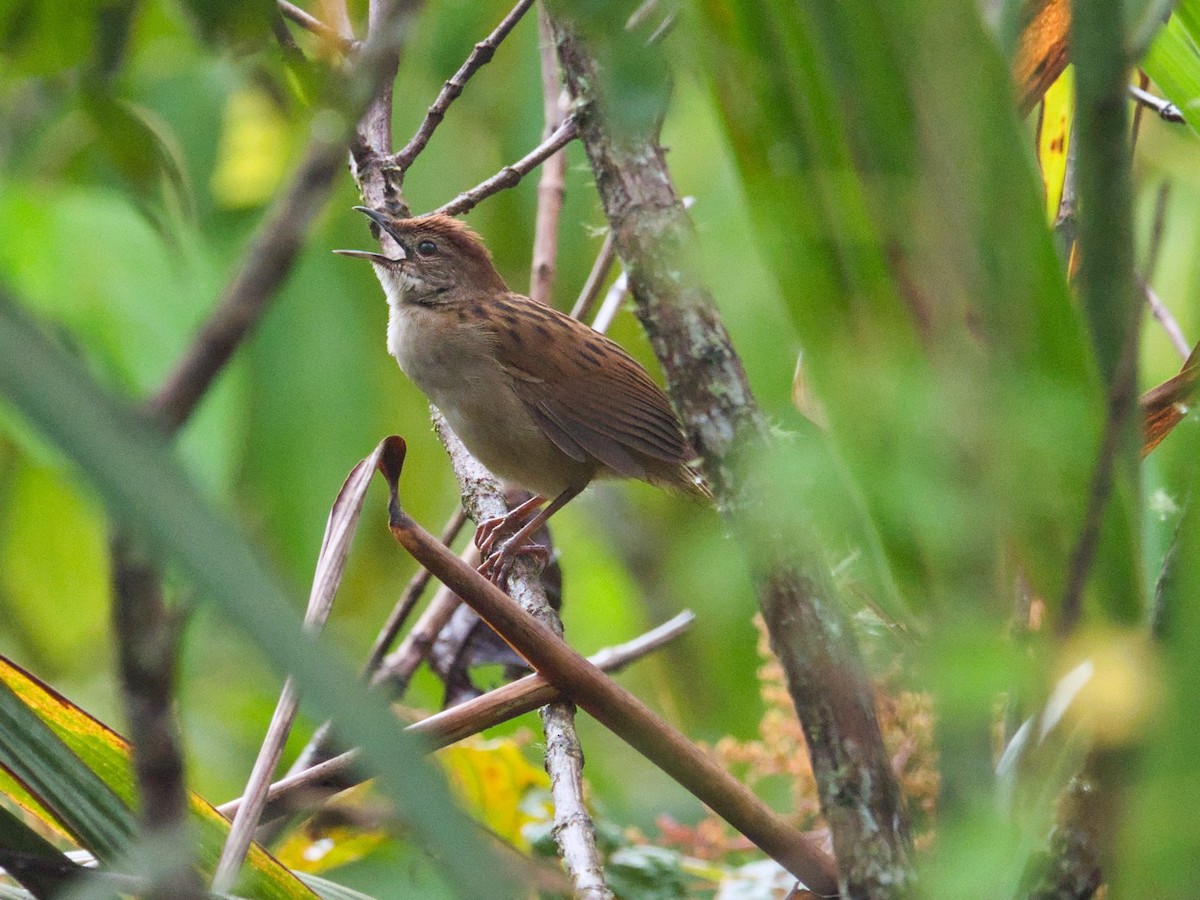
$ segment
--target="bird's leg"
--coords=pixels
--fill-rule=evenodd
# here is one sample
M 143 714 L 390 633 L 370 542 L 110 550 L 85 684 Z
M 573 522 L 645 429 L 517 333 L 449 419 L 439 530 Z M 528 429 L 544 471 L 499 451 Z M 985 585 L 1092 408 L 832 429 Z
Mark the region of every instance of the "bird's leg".
M 515 507 L 504 515 L 484 520 L 477 528 L 474 539 L 475 544 L 481 552 L 482 556 L 486 559 L 493 545 L 506 528 L 516 525 L 521 519 L 546 501 L 544 497 L 536 495 Z
M 503 542 L 499 548 L 486 557 L 478 570 L 494 582 L 500 583 L 506 575 L 514 556 L 520 553 L 528 552 L 548 558 L 548 548 L 526 543 L 532 535 L 540 529 L 551 516 L 582 491 L 586 485 L 568 487 L 510 538 Z

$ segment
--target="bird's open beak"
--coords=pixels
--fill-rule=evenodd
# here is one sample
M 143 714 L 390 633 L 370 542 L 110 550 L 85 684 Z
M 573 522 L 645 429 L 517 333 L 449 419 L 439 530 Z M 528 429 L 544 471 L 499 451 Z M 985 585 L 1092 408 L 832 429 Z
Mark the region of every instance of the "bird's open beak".
M 399 250 L 399 256 L 395 258 L 376 252 L 359 250 L 334 250 L 333 252 L 340 255 L 368 260 L 374 263 L 387 264 L 393 264 L 408 258 L 402 245 Z M 399 237 L 392 229 L 389 218 L 384 214 L 366 207 L 356 206 L 355 210 L 363 213 L 394 239 L 397 244 L 401 244 Z
M 399 244 L 403 243 L 401 236 L 394 230 L 393 223 L 390 217 L 379 211 L 361 206 L 357 206 L 352 209 L 363 213 L 384 231 L 388 234 Z
M 365 259 L 374 263 L 387 264 L 391 264 L 401 260 L 393 259 L 383 254 L 375 252 L 369 251 L 349 249 L 334 249 L 333 253 L 349 257 Z M 404 259 L 403 254 L 400 259 Z

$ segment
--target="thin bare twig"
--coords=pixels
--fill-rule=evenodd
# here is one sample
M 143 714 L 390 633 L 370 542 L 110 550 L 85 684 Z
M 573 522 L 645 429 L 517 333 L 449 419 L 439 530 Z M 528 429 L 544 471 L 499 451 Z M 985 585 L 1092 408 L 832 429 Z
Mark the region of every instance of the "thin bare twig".
M 1166 217 L 1171 185 L 1170 181 L 1163 181 L 1156 192 L 1155 203 L 1150 236 L 1148 243 L 1143 272 L 1143 280 L 1147 283 L 1152 281 L 1156 270 L 1164 239 L 1166 223 Z
M 606 332 L 619 311 L 622 305 L 629 295 L 629 283 L 627 271 L 622 270 L 609 289 L 593 321 L 592 326 L 596 331 Z
M 1166 100 L 1155 96 L 1148 91 L 1135 85 L 1129 85 L 1128 90 L 1133 99 L 1141 106 L 1148 108 L 1155 112 L 1159 117 L 1168 122 L 1182 124 L 1187 121 L 1178 107 Z
M 602 856 L 596 842 L 595 827 L 587 808 L 583 785 L 584 756 L 575 726 L 575 705 L 570 699 L 560 698 L 546 704 L 540 711 L 546 743 L 544 758 L 545 769 L 550 778 L 554 810 L 554 823 L 551 829 L 565 869 L 574 887 L 575 897 L 590 900 L 603 900 L 614 896 L 605 881 Z
M 347 4 L 347 0 L 317 0 L 317 5 L 322 17 L 343 39 L 354 39 L 354 31 Z
M 221 853 L 213 880 L 213 893 L 227 893 L 233 887 L 262 812 L 271 778 L 278 764 L 298 709 L 298 697 L 293 680 L 289 677 L 285 683 L 244 793 L 247 800 L 238 810 Z M 342 577 L 367 490 L 382 451 L 378 450 L 360 462 L 348 476 L 331 509 L 314 573 L 304 624 L 311 631 L 319 631 L 327 620 Z
M 1184 361 L 1188 360 L 1191 350 L 1178 322 L 1148 283 L 1143 283 L 1143 289 L 1146 301 L 1154 318 L 1160 323 L 1171 342 Z
M 276 5 L 284 17 L 337 48 L 343 55 L 350 55 L 356 53 L 361 47 L 361 42 L 344 36 L 336 29 L 328 25 L 304 10 L 285 0 L 276 0 Z
M 410 725 L 408 730 L 427 738 L 431 752 L 534 710 L 562 696 L 542 675 L 531 674 Z M 666 622 L 628 642 L 598 651 L 588 660 L 606 673 L 616 672 L 662 647 L 688 630 L 695 620 L 694 614 L 686 610 Z M 359 781 L 346 777 L 360 756 L 359 750 L 351 750 L 323 762 L 289 775 L 272 784 L 267 793 L 269 804 L 284 801 L 295 793 L 332 784 L 335 790 L 343 790 Z M 235 814 L 243 798 L 237 798 L 219 806 L 218 811 L 229 818 Z
M 675 190 L 662 149 L 651 134 L 631 134 L 614 126 L 595 58 L 563 23 L 555 20 L 559 59 L 573 99 L 573 110 L 618 251 L 628 273 L 637 310 L 666 377 L 668 389 L 727 523 L 739 536 L 751 562 L 758 599 L 776 653 L 785 669 L 789 691 L 807 738 L 822 805 L 828 818 L 845 892 L 850 895 L 894 895 L 912 878 L 907 818 L 875 713 L 874 694 L 846 615 L 811 535 L 800 541 L 779 539 L 747 526 L 745 511 L 757 501 L 738 462 L 747 446 L 767 444 L 772 438 L 733 345 L 695 263 L 695 231 Z
M 529 289 L 529 297 L 536 302 L 550 305 L 558 251 L 558 226 L 565 195 L 566 153 L 560 150 L 548 158 L 543 165 L 537 189 L 537 204 Z M 559 75 L 552 34 L 544 5 L 539 4 L 538 11 L 539 44 L 542 82 L 544 124 L 542 136 L 544 142 L 564 123 L 566 116 L 566 98 Z
M 1183 359 L 1187 360 L 1191 352 L 1190 346 L 1187 341 L 1178 322 L 1158 296 L 1151 286 L 1161 251 L 1165 230 L 1166 214 L 1170 191 L 1170 182 L 1163 182 L 1157 191 L 1151 231 L 1143 273 L 1140 279 L 1145 298 L 1153 316 L 1160 324 Z
M 462 92 L 467 82 L 477 70 L 490 61 L 499 45 L 533 4 L 534 0 L 520 0 L 488 37 L 476 44 L 470 55 L 455 74 L 446 82 L 428 111 L 417 131 L 405 146 L 388 163 L 401 173 L 405 172 L 427 144 L 451 104 Z M 373 147 L 376 151 L 380 149 L 377 142 Z
M 616 253 L 611 230 L 605 233 L 603 242 L 580 295 L 570 313 L 573 318 L 584 320 L 590 313 L 592 308 L 599 296 L 604 282 L 607 278 L 616 257 Z
M 552 833 L 578 900 L 607 900 L 614 895 L 605 882 L 603 858 L 596 841 L 595 828 L 587 808 L 583 782 L 584 753 L 575 727 L 574 706 L 568 699 L 560 699 L 542 706 L 541 715 L 546 742 L 543 762 L 550 779 L 554 810 Z M 529 296 L 536 302 L 550 304 L 558 245 L 558 224 L 563 203 L 566 166 L 566 150 L 560 149 L 544 160 L 537 190 L 537 207 Z M 566 95 L 559 75 L 552 28 L 543 3 L 538 6 L 538 26 L 544 114 L 543 142 L 548 141 L 566 124 Z M 548 607 L 530 610 L 562 632 L 560 618 Z
M 449 215 L 456 215 L 469 211 L 483 200 L 500 191 L 515 186 L 527 174 L 575 138 L 576 134 L 575 121 L 569 117 L 553 134 L 520 160 L 503 168 L 499 172 L 433 211 Z
M 271 10 L 269 17 L 269 26 L 280 48 L 285 63 L 295 71 L 302 71 L 307 64 L 307 60 L 302 50 L 289 29 L 280 10 L 276 8 Z

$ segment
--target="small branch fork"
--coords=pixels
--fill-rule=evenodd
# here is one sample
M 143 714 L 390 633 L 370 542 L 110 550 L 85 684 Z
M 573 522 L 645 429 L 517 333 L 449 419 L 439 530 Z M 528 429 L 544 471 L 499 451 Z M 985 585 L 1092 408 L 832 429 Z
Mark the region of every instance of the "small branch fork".
M 503 41 L 533 4 L 534 0 L 520 0 L 489 36 L 477 44 L 459 70 L 446 82 L 428 111 L 417 131 L 405 146 L 389 160 L 389 166 L 400 173 L 405 172 L 428 143 L 433 134 L 444 118 L 449 107 L 462 92 L 467 82 L 480 68 L 491 60 L 499 44 Z

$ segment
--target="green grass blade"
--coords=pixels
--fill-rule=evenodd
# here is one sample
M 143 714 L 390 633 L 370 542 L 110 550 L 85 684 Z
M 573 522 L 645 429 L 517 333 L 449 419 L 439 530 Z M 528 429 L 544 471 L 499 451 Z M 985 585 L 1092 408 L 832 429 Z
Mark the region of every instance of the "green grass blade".
M 498 872 L 454 805 L 444 781 L 423 758 L 416 741 L 404 734 L 384 699 L 363 689 L 352 669 L 323 644 L 303 632 L 300 618 L 288 597 L 233 526 L 203 502 L 164 443 L 139 416 L 101 389 L 77 362 L 49 341 L 6 295 L 0 298 L 0 391 L 39 430 L 71 458 L 102 497 L 114 518 L 141 535 L 162 560 L 177 565 L 226 619 L 245 631 L 279 671 L 293 674 L 303 697 L 320 715 L 333 719 L 343 740 L 361 747 L 417 839 L 436 854 L 443 871 L 463 896 L 495 896 Z

